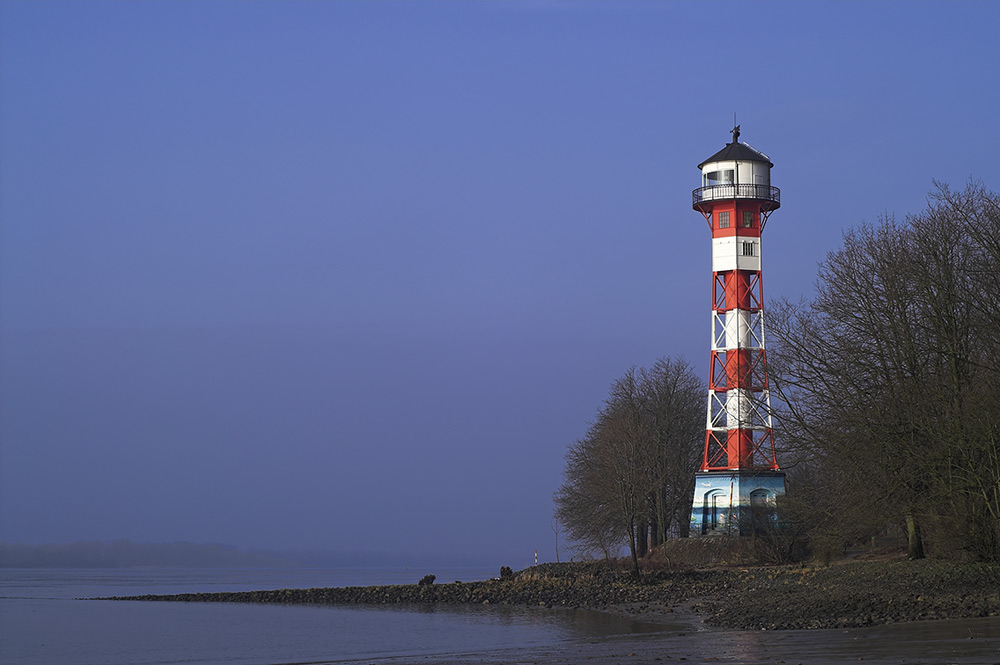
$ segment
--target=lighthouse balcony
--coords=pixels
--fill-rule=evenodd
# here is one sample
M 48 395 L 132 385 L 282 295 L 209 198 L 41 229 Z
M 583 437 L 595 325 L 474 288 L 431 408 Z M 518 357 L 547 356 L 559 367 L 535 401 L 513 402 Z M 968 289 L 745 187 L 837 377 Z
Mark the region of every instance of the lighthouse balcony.
M 757 200 L 762 202 L 765 210 L 774 210 L 780 206 L 780 192 L 779 188 L 761 184 L 739 184 L 729 183 L 701 187 L 692 191 L 692 207 L 699 210 L 703 204 L 715 201 L 741 199 Z

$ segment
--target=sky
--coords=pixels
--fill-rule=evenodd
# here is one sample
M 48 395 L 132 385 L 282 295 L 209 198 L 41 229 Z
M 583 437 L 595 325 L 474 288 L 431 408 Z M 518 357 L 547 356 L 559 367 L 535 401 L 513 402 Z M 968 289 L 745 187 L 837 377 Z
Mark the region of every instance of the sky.
M 706 377 L 710 334 L 710 234 L 691 202 L 700 163 L 730 142 L 735 112 L 742 139 L 770 156 L 782 206 L 769 220 L 762 249 L 766 298 L 806 299 L 814 290 L 817 265 L 853 225 L 921 211 L 935 180 L 961 187 L 972 178 L 999 189 L 1000 4 L 991 2 L 632 2 L 626 1 L 56 2 L 0 1 L 0 541 L 29 543 L 105 540 L 220 542 L 247 547 L 402 553 L 516 567 L 556 559 L 552 496 L 561 483 L 565 448 L 584 435 L 615 377 L 665 356 L 683 358 Z

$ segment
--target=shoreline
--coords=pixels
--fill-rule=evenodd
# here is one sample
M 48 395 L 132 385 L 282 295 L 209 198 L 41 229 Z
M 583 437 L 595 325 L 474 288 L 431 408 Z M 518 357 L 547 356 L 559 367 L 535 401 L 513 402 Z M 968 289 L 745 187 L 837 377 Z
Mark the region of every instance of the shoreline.
M 712 627 L 747 630 L 845 629 L 942 619 L 1000 617 L 1000 564 L 970 563 L 960 564 L 929 560 L 911 561 L 899 560 L 850 561 L 826 567 L 774 566 L 648 571 L 639 584 L 617 569 L 602 563 L 545 564 L 529 568 L 504 579 L 452 583 L 298 589 L 111 597 L 104 600 L 378 606 L 428 604 L 488 605 L 579 608 L 611 612 L 647 623 L 670 623 L 688 613 Z

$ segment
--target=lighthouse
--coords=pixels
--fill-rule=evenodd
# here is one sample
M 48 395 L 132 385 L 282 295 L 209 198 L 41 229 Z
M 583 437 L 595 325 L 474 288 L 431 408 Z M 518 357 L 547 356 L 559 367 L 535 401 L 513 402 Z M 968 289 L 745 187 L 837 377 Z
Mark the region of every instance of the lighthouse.
M 733 141 L 697 166 L 701 172 L 701 186 L 693 191 L 692 208 L 703 215 L 712 235 L 712 283 L 711 346 L 706 433 L 703 460 L 697 473 L 692 506 L 690 536 L 751 535 L 777 523 L 775 513 L 776 496 L 785 493 L 785 477 L 777 462 L 774 445 L 765 348 L 762 267 L 762 233 L 772 212 L 780 206 L 780 190 L 771 186 L 770 171 L 773 165 L 768 156 L 740 140 L 740 126 L 732 129 Z

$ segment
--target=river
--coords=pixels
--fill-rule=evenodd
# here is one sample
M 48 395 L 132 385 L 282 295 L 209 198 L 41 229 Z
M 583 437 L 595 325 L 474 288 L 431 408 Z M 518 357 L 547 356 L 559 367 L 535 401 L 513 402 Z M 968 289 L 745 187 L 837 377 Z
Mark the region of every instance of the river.
M 78 570 L 0 569 L 0 663 L 24 665 L 265 665 L 345 662 L 440 663 L 528 663 L 627 662 L 631 665 L 685 660 L 690 663 L 941 663 L 1000 664 L 1000 618 L 906 624 L 845 631 L 713 631 L 693 619 L 678 616 L 676 623 L 649 624 L 594 611 L 515 607 L 428 606 L 399 608 L 284 606 L 237 604 L 138 602 L 83 600 L 101 596 L 412 583 L 428 572 L 399 569 L 174 569 Z M 495 571 L 482 569 L 433 570 L 439 581 L 486 579 Z

